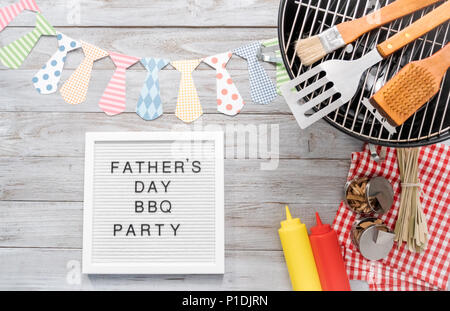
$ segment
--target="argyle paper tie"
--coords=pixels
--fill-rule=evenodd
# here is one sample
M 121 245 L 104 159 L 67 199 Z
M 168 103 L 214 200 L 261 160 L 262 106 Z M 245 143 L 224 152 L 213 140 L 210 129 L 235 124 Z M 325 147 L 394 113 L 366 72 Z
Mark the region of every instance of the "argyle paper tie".
M 163 109 L 160 94 L 159 75 L 159 71 L 168 65 L 169 61 L 164 59 L 154 58 L 142 58 L 140 61 L 146 69 L 147 69 L 148 73 L 146 78 L 137 104 L 136 113 L 143 119 L 149 121 L 154 120 L 160 117 L 163 113 Z
M 239 113 L 244 105 L 244 102 L 239 92 L 230 75 L 226 69 L 226 66 L 232 56 L 232 52 L 227 52 L 221 54 L 215 55 L 207 58 L 203 60 L 204 62 L 216 70 L 217 92 L 217 99 L 218 111 L 224 114 L 228 115 L 233 116 Z
M 101 98 L 99 102 L 99 107 L 108 115 L 115 115 L 121 113 L 125 111 L 126 105 L 126 70 L 140 60 L 138 58 L 121 54 L 113 52 L 110 52 L 109 55 L 113 61 L 116 66 L 116 69 Z
M 43 16 L 39 13 L 37 13 L 36 18 L 36 26 L 32 31 L 18 39 L 6 46 L 0 49 L 0 59 L 3 64 L 7 67 L 12 69 L 16 69 L 20 67 L 32 50 L 38 41 L 41 36 L 46 35 L 52 36 L 56 35 L 56 31 Z
M 276 87 L 268 75 L 263 67 L 259 62 L 257 58 L 257 54 L 260 47 L 261 47 L 261 43 L 255 42 L 234 50 L 234 53 L 242 58 L 247 60 L 248 65 L 250 85 L 251 91 L 251 96 L 254 103 L 261 104 L 268 104 L 274 100 L 278 96 L 277 92 Z
M 171 65 L 181 72 L 181 78 L 176 110 L 176 116 L 183 121 L 187 123 L 193 122 L 200 117 L 203 113 L 198 94 L 193 81 L 192 73 L 198 66 L 201 63 L 202 59 L 193 60 L 179 61 L 171 62 Z
M 61 33 L 57 32 L 58 49 L 49 60 L 42 68 L 32 79 L 33 84 L 37 91 L 41 94 L 51 94 L 57 91 L 58 85 L 60 81 L 62 73 L 68 52 L 81 48 L 81 44 L 73 39 Z
M 61 88 L 60 92 L 63 98 L 67 103 L 75 105 L 80 104 L 86 100 L 86 97 L 90 80 L 94 62 L 98 60 L 108 56 L 108 52 L 105 51 L 95 46 L 82 41 L 81 42 L 82 48 L 85 55 L 85 58 L 79 66 Z
M 280 86 L 285 83 L 291 80 L 290 79 L 290 78 L 283 63 L 281 62 L 277 62 L 276 65 L 276 78 L 277 92 L 280 96 L 281 95 Z M 270 47 L 279 46 L 279 42 L 277 37 L 273 39 L 269 40 L 263 42 L 262 45 L 266 47 Z M 281 58 L 281 52 L 279 49 L 275 51 L 275 55 L 277 58 Z
M 18 2 L 1 8 L 0 9 L 0 32 L 7 26 L 11 23 L 12 20 L 25 10 L 33 11 L 36 12 L 40 12 L 40 10 L 37 5 L 35 1 L 36 0 L 22 0 Z

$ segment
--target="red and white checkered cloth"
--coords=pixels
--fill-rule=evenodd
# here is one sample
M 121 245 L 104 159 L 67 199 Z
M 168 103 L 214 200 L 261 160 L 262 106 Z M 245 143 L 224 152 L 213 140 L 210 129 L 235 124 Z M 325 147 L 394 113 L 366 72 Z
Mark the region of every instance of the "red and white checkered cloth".
M 386 259 L 379 261 L 369 261 L 364 258 L 353 244 L 350 235 L 351 227 L 356 219 L 356 214 L 349 210 L 342 201 L 332 227 L 338 232 L 339 241 L 343 247 L 343 252 L 349 278 L 353 280 L 363 280 L 368 282 L 371 290 L 446 290 L 450 272 L 450 221 L 449 216 L 450 196 L 450 147 L 439 144 L 421 148 L 419 159 L 419 180 L 423 185 L 421 198 L 426 216 L 430 237 L 427 250 L 420 254 L 411 252 L 403 245 L 398 249 L 397 242 Z M 353 153 L 351 166 L 347 180 L 357 177 L 365 177 L 382 176 L 388 179 L 394 187 L 394 204 L 389 213 L 380 217 L 390 228 L 394 229 L 400 204 L 401 185 L 395 148 L 386 148 L 386 159 L 378 164 L 371 158 L 369 149 L 367 144 L 362 152 Z

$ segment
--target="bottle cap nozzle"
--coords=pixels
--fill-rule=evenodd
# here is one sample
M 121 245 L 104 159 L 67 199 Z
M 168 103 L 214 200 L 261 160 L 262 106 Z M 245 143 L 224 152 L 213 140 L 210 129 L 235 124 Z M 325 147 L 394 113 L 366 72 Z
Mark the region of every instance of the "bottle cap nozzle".
M 281 226 L 284 227 L 290 225 L 294 225 L 301 224 L 301 222 L 299 218 L 293 218 L 290 212 L 288 205 L 285 206 L 286 214 L 286 220 L 281 221 Z
M 324 234 L 332 230 L 331 226 L 328 224 L 323 224 L 319 215 L 320 214 L 316 212 L 316 222 L 317 222 L 316 226 L 315 226 L 310 229 L 311 235 Z
M 320 216 L 318 212 L 315 213 L 316 217 L 316 222 L 318 226 L 322 226 L 323 224 L 321 220 Z
M 292 220 L 292 218 L 288 205 L 285 206 L 286 212 L 286 219 L 288 220 Z

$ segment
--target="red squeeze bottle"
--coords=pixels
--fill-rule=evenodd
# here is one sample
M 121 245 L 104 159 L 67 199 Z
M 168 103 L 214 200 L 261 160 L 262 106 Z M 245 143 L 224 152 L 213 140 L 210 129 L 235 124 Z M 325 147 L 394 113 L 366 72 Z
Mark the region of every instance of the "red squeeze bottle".
M 341 251 L 336 232 L 331 227 L 329 224 L 322 224 L 319 214 L 316 212 L 316 217 L 317 225 L 310 229 L 310 241 L 314 256 L 321 284 L 323 291 L 351 291 L 349 280 L 347 275 L 344 261 L 341 254 Z

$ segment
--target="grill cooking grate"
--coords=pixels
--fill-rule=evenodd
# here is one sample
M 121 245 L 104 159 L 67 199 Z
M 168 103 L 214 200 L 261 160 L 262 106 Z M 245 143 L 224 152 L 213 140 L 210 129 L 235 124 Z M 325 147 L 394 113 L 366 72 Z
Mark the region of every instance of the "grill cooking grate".
M 365 107 L 362 103 L 362 99 L 371 97 L 377 91 L 404 66 L 412 61 L 422 59 L 432 55 L 448 43 L 449 28 L 450 23 L 447 22 L 399 51 L 391 57 L 368 70 L 362 77 L 359 90 L 350 103 L 342 106 L 336 111 L 328 115 L 325 120 L 348 134 L 373 143 L 389 146 L 420 146 L 435 143 L 450 138 L 450 116 L 449 97 L 450 79 L 447 73 L 443 79 L 440 92 L 429 102 L 420 109 L 405 123 L 397 129 L 397 134 L 390 135 Z M 310 67 L 302 66 L 300 60 L 295 53 L 295 43 L 300 38 L 306 38 L 317 34 L 339 23 L 361 17 L 373 11 L 394 1 L 393 0 L 282 0 L 280 5 L 279 28 L 280 44 L 285 65 L 292 79 L 307 71 Z M 377 44 L 387 39 L 444 2 L 440 2 L 435 5 L 422 10 L 386 25 L 363 36 L 348 46 L 328 55 L 323 61 L 331 59 L 338 59 L 351 60 L 360 57 L 375 48 Z

